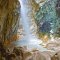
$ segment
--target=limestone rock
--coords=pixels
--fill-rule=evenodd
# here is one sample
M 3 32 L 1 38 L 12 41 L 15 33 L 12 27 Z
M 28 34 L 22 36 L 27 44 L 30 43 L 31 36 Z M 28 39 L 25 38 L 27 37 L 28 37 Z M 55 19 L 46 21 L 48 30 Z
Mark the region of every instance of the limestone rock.
M 19 11 L 20 7 L 20 4 L 18 0 L 3 0 L 5 1 L 1 0 L 0 3 L 0 40 L 1 38 L 3 42 L 4 41 L 9 40 L 10 41 L 18 39 L 14 37 L 18 36 L 17 35 L 18 23 L 19 25 L 18 21 L 19 23 L 19 17 L 20 11 L 19 13 L 20 9 Z

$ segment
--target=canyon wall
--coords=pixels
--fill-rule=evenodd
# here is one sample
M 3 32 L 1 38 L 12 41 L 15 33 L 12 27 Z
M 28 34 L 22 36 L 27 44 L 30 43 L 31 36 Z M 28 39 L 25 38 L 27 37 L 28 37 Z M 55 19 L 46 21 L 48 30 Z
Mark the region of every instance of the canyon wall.
M 19 23 L 19 17 L 20 11 L 19 13 L 20 9 L 19 11 L 20 7 L 20 2 L 19 4 L 18 0 L 0 0 L 0 40 L 4 42 L 9 43 L 6 41 L 12 41 L 17 39 L 17 35 L 18 23 L 19 25 L 18 21 Z

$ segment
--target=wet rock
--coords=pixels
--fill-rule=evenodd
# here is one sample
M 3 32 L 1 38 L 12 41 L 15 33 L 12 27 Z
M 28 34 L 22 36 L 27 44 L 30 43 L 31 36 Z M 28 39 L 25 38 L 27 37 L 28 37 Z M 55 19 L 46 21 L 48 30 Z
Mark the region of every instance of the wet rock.
M 38 51 L 34 51 L 33 54 L 33 60 L 45 60 L 47 58 L 43 56 L 45 55 L 41 54 L 43 53 L 41 52 L 37 50 Z
M 58 51 L 57 54 L 58 60 L 60 60 L 60 51 Z
M 53 60 L 59 60 L 57 53 L 50 59 Z

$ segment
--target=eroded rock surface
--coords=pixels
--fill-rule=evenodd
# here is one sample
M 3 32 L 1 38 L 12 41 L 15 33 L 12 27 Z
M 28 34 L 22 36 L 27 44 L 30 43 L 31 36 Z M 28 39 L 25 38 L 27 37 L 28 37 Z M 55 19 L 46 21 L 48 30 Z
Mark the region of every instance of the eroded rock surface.
M 3 41 L 9 41 L 7 40 L 12 41 L 17 39 L 17 32 L 19 24 L 19 20 L 20 8 L 20 4 L 18 0 L 6 0 L 8 1 L 4 0 L 5 1 L 1 0 L 0 3 L 0 39 Z

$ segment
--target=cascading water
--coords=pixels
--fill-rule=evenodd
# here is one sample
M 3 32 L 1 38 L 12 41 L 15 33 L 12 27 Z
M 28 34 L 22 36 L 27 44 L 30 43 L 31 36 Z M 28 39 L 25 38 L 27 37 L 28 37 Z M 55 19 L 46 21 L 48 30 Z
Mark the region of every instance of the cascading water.
M 24 39 L 27 43 L 31 44 L 34 43 L 38 43 L 38 40 L 36 40 L 36 37 L 32 35 L 31 31 L 32 32 L 30 29 L 30 22 L 29 21 L 31 20 L 30 16 L 27 15 L 31 15 L 30 14 L 29 10 L 30 12 L 30 8 L 27 7 L 28 0 L 20 0 L 21 8 L 20 10 L 21 14 L 21 21 L 24 29 L 25 35 Z M 40 44 L 40 41 L 39 42 Z
M 29 26 L 30 28 L 29 23 L 28 21 L 29 19 L 27 16 L 27 10 L 25 6 L 24 5 L 25 0 L 23 1 L 24 0 L 20 1 L 21 7 L 20 11 L 21 13 L 21 20 L 25 33 L 26 36 L 24 36 L 28 38 L 27 39 L 29 38 L 31 31 L 30 33 L 30 29 Z M 23 3 L 22 4 L 22 2 L 23 2 Z
M 28 17 L 28 16 L 30 12 L 29 12 L 31 7 L 29 7 L 28 9 L 27 4 L 29 0 L 19 0 L 19 1 L 21 5 L 20 11 L 21 13 L 21 22 L 23 26 L 25 34 L 25 37 L 21 40 L 20 40 L 17 42 L 15 43 L 19 46 L 28 46 L 30 48 L 40 48 L 40 50 L 43 49 L 41 50 L 46 50 L 38 44 L 42 43 L 42 41 L 38 39 L 37 39 L 35 35 L 32 35 L 31 31 L 32 32 L 30 29 L 30 22 L 28 21 L 32 20 L 30 18 L 32 17 Z

